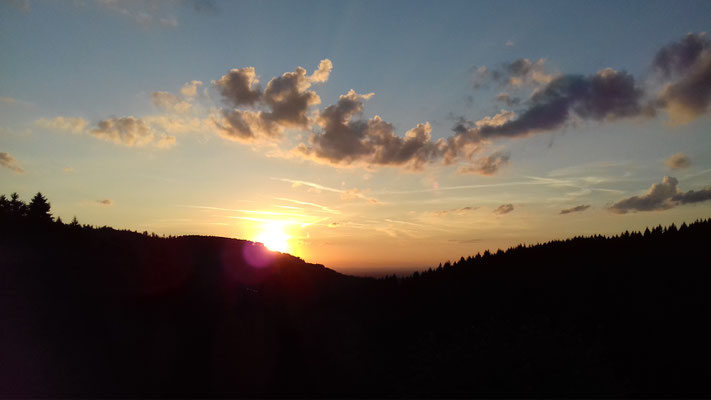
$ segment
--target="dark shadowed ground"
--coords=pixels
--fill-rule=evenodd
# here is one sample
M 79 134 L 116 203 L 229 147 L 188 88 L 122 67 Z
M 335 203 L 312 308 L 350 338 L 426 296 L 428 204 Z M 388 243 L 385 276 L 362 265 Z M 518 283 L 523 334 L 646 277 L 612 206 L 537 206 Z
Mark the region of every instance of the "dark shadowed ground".
M 106 228 L 98 229 L 23 218 L 4 218 L 0 223 L 0 395 L 7 397 L 34 396 L 55 397 L 100 396 L 245 397 L 482 396 L 502 395 L 551 396 L 710 396 L 709 287 L 711 221 L 613 237 L 578 238 L 472 257 L 406 278 L 371 279 L 350 277 L 288 255 L 271 253 L 250 242 L 213 237 L 162 238 Z

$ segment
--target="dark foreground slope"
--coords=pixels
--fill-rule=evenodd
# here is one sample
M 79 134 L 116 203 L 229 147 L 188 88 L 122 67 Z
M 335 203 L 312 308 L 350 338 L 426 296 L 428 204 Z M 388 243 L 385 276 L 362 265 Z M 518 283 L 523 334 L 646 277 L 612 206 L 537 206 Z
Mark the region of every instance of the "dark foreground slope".
M 472 258 L 406 279 L 378 280 L 348 277 L 288 255 L 272 255 L 251 242 L 209 237 L 156 238 L 135 233 L 15 220 L 0 226 L 0 394 L 7 396 L 260 396 L 507 395 L 710 395 L 709 308 L 710 222 L 612 238 L 579 238 Z

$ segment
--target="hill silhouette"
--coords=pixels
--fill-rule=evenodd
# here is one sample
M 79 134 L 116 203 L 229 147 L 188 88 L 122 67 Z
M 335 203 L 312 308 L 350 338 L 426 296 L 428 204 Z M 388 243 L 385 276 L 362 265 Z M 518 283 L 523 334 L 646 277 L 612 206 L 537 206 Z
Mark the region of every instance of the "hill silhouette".
M 262 245 L 242 240 L 195 236 L 161 238 L 154 235 L 64 223 L 51 217 L 49 203 L 40 193 L 27 206 L 16 196 L 0 197 L 0 355 L 0 395 L 10 397 L 28 396 L 255 397 L 269 396 L 348 397 L 418 396 L 439 397 L 508 395 L 567 396 L 709 396 L 709 280 L 711 220 L 607 237 L 581 237 L 472 256 L 403 278 L 353 278 L 289 255 L 267 251 Z

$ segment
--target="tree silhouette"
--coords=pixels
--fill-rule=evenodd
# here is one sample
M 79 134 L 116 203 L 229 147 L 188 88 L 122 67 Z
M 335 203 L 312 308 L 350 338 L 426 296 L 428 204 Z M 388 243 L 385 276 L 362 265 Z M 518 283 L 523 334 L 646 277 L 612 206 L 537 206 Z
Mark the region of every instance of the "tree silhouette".
M 33 220 L 39 222 L 52 222 L 52 218 L 50 212 L 51 207 L 50 204 L 44 196 L 39 191 L 32 199 L 28 207 L 28 216 Z
M 19 195 L 15 192 L 11 194 L 11 198 L 9 204 L 10 210 L 10 214 L 12 218 L 21 218 L 27 216 L 27 205 L 23 201 L 19 199 Z

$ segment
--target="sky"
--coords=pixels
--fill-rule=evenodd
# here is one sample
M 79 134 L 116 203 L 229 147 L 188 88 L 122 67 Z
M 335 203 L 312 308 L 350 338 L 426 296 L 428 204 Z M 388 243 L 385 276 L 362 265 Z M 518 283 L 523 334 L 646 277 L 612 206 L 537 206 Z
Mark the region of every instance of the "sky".
M 27 201 L 39 190 L 51 201 L 53 216 L 88 224 L 170 235 L 199 234 L 263 241 L 269 246 L 350 274 L 406 273 L 479 252 L 582 235 L 616 233 L 711 217 L 711 36 L 711 1 L 443 1 L 309 1 L 93 0 L 55 1 L 10 0 L 0 2 L 0 194 L 18 193 Z

